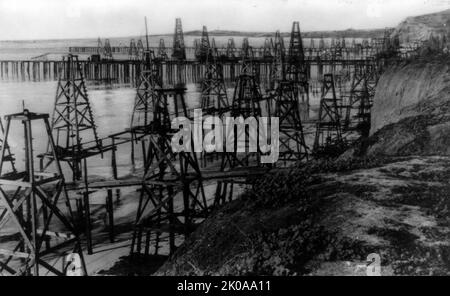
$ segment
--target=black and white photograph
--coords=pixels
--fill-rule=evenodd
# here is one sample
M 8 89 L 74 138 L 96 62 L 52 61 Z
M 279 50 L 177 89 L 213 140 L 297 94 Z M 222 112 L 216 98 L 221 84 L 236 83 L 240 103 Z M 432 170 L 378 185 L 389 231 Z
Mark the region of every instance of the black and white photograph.
M 236 295 L 275 295 L 277 278 L 342 277 L 450 276 L 450 0 L 82 0 L 0 0 L 0 276 L 93 276 L 173 278 L 167 289 L 180 295 L 199 295 L 232 292 Z

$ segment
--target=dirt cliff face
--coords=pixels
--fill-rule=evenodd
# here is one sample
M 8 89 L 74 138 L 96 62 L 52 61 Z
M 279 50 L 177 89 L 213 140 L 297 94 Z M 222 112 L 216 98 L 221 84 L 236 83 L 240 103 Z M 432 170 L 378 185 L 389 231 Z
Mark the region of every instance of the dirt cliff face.
M 371 139 L 369 139 L 367 153 L 371 155 L 381 154 L 388 155 L 450 155 L 450 64 L 447 57 L 426 58 L 418 60 L 405 62 L 389 67 L 383 74 L 377 86 L 371 117 Z
M 450 99 L 450 64 L 446 58 L 437 58 L 435 59 L 426 59 L 410 62 L 403 62 L 399 64 L 388 67 L 381 77 L 377 86 L 372 110 L 371 125 L 371 134 L 383 127 L 391 123 L 399 122 L 400 120 L 408 117 L 420 115 L 443 114 L 447 113 L 447 103 Z

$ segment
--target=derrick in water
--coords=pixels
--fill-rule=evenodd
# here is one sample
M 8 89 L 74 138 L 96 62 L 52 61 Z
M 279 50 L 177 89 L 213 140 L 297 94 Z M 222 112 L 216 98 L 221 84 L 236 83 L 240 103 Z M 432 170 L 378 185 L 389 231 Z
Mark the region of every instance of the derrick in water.
M 164 61 L 168 59 L 167 51 L 165 45 L 164 39 L 162 38 L 161 37 L 159 44 L 158 50 L 158 54 L 157 56 L 159 59 Z
M 152 51 L 147 50 L 145 53 L 145 59 L 143 62 L 144 67 L 140 74 L 136 91 L 136 95 L 131 118 L 131 129 L 134 131 L 141 129 L 146 129 L 153 122 L 155 109 L 154 105 L 157 100 L 158 93 L 157 95 L 156 89 L 162 87 L 162 83 L 160 77 L 160 68 L 156 61 L 155 57 Z
M 343 152 L 345 146 L 342 134 L 340 111 L 340 102 L 336 95 L 334 80 L 333 74 L 325 74 L 323 81 L 318 120 L 316 124 L 316 131 L 313 149 L 313 153 L 318 156 L 336 156 Z
M 280 146 L 279 159 L 283 161 L 294 161 L 296 162 L 308 159 L 308 148 L 305 142 L 302 121 L 300 117 L 300 107 L 297 95 L 298 91 L 294 82 L 290 81 L 280 81 L 275 92 L 275 116 L 279 118 Z
M 173 88 L 162 88 L 157 90 L 158 95 L 154 105 L 155 116 L 150 124 L 154 127 L 146 134 L 149 140 L 149 145 L 146 151 L 144 178 L 134 228 L 131 249 L 131 255 L 147 254 L 151 251 L 158 254 L 163 236 L 167 234 L 171 253 L 175 250 L 176 246 L 175 238 L 176 234 L 183 234 L 186 238 L 195 227 L 199 219 L 205 218 L 208 210 L 202 180 L 202 176 L 196 154 L 194 152 L 193 141 L 190 142 L 190 151 L 174 151 L 172 145 L 172 136 L 179 128 L 173 129 L 170 124 L 173 118 L 180 116 L 189 117 L 184 95 L 186 89 L 180 86 Z M 178 210 L 173 206 L 180 197 L 182 208 Z M 184 122 L 179 122 L 180 125 L 191 124 Z M 169 105 L 175 108 L 169 111 Z
M 69 54 L 64 60 L 63 66 L 58 83 L 51 126 L 53 131 L 56 133 L 55 137 L 56 151 L 59 159 L 68 163 L 73 172 L 73 179 L 77 180 L 81 179 L 81 159 L 101 153 L 101 142 L 98 136 L 92 110 L 90 103 L 82 70 L 77 56 Z M 42 156 L 48 161 L 44 166 L 45 169 L 54 159 L 51 154 L 48 153 Z
M 223 65 L 218 62 L 217 52 L 215 52 L 213 48 L 208 48 L 208 52 L 206 55 L 206 70 L 202 81 L 201 90 L 201 106 L 202 110 L 208 114 L 213 115 L 220 115 L 227 111 L 228 111 L 229 106 L 225 84 L 223 76 Z
M 285 51 L 283 38 L 281 36 L 279 31 L 276 31 L 275 35 L 274 54 L 271 66 L 270 75 L 270 88 L 273 90 L 277 88 L 277 82 L 285 80 Z
M 243 47 L 247 49 L 241 53 L 244 55 L 241 66 L 241 73 L 237 79 L 234 91 L 232 102 L 230 108 L 230 114 L 232 118 L 236 118 L 240 117 L 245 120 L 249 118 L 257 121 L 262 113 L 261 105 L 262 97 L 255 69 L 253 63 L 251 51 L 248 47 Z M 232 129 L 227 129 L 226 134 L 227 140 L 233 138 L 234 148 L 232 152 L 224 152 L 221 166 L 221 170 L 231 169 L 237 167 L 242 167 L 249 166 L 251 156 L 256 156 L 256 160 L 259 160 L 259 152 L 254 153 L 246 152 L 249 148 L 249 143 L 257 143 L 258 139 L 256 133 L 249 133 L 248 129 L 238 131 L 236 126 Z M 237 132 L 244 132 L 245 143 L 238 143 L 238 140 L 243 136 Z M 246 148 L 245 152 L 238 152 L 238 148 L 242 145 Z
M 133 133 L 140 133 L 142 137 L 147 138 L 149 143 L 148 148 L 143 141 L 144 163 L 144 174 L 139 202 L 135 220 L 130 253 L 134 256 L 141 254 L 147 255 L 152 251 L 158 255 L 162 237 L 167 234 L 171 253 L 176 249 L 175 237 L 177 233 L 183 234 L 186 238 L 195 227 L 198 218 L 205 217 L 208 209 L 199 165 L 192 140 L 187 150 L 175 150 L 172 138 L 179 129 L 185 129 L 190 123 L 178 121 L 178 127 L 172 127 L 172 121 L 176 118 L 191 118 L 186 105 L 185 96 L 186 88 L 179 85 L 169 88 L 163 86 L 157 64 L 149 50 L 146 63 L 146 71 L 143 72 L 137 93 L 133 117 L 139 112 L 144 112 L 144 121 L 131 129 Z M 176 38 L 178 45 L 174 45 L 174 49 L 182 42 L 181 21 L 177 20 Z M 174 208 L 175 199 L 181 197 L 182 209 Z
M 294 89 L 298 90 L 297 94 L 298 98 L 302 104 L 306 114 L 308 114 L 309 106 L 309 67 L 305 60 L 305 56 L 304 52 L 303 43 L 300 30 L 299 22 L 293 22 L 290 41 L 286 63 L 285 75 L 287 80 L 292 81 L 297 85 Z
M 200 42 L 199 46 L 198 51 L 196 54 L 196 58 L 201 62 L 205 62 L 207 59 L 211 59 L 210 55 L 211 53 L 211 48 L 208 34 L 206 26 L 203 26 L 202 36 Z
M 280 160 L 289 161 L 301 161 L 308 158 L 308 148 L 305 142 L 301 117 L 301 108 L 298 95 L 305 91 L 298 88 L 305 85 L 291 79 L 287 79 L 285 70 L 287 66 L 291 71 L 294 66 L 290 65 L 285 65 L 286 60 L 283 41 L 278 30 L 275 35 L 274 55 L 271 68 L 271 88 L 269 104 L 269 113 L 272 114 L 271 109 L 274 103 L 274 116 L 279 117 L 280 145 Z M 294 57 L 303 52 L 301 48 L 294 49 L 297 41 L 293 40 L 291 47 L 290 52 Z M 295 59 L 289 58 L 289 62 L 295 62 Z M 296 51 L 300 53 L 293 53 Z
M 184 41 L 184 37 L 182 27 L 181 19 L 177 17 L 176 22 L 175 31 L 173 41 L 173 49 L 172 58 L 176 59 L 177 60 L 186 60 L 186 51 Z

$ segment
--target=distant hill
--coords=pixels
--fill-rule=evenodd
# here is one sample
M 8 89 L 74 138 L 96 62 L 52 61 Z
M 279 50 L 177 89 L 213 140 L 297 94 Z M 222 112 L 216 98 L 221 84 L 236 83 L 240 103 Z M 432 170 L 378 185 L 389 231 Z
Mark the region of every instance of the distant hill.
M 327 38 L 340 38 L 344 37 L 349 38 L 378 38 L 383 36 L 385 29 L 381 29 L 359 30 L 351 29 L 336 31 L 316 31 L 302 32 L 302 38 L 318 38 L 322 37 Z M 209 35 L 214 36 L 229 36 L 252 37 L 273 37 L 275 32 L 246 32 L 240 31 L 218 30 L 212 30 L 208 31 Z M 188 36 L 201 36 L 202 30 L 186 31 L 184 34 Z M 281 32 L 282 37 L 290 37 L 290 32 Z
M 409 17 L 399 24 L 393 34 L 399 35 L 401 42 L 408 42 L 411 40 L 419 40 L 423 41 L 429 39 L 431 35 L 436 36 L 448 36 L 450 33 L 450 9 L 444 11 L 418 16 Z

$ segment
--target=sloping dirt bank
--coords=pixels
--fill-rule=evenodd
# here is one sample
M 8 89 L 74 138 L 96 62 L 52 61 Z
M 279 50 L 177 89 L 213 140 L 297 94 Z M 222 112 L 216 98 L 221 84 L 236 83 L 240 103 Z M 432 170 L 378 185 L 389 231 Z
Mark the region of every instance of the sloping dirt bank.
M 361 268 L 370 252 L 381 255 L 381 275 L 402 274 L 450 274 L 449 217 L 449 198 L 450 157 L 410 157 L 371 161 L 366 159 L 350 162 L 318 163 L 284 174 L 267 176 L 249 192 L 217 212 L 209 218 L 157 273 L 169 275 L 203 275 L 207 274 L 230 275 L 365 275 L 366 270 Z M 315 172 L 311 177 L 307 172 Z

